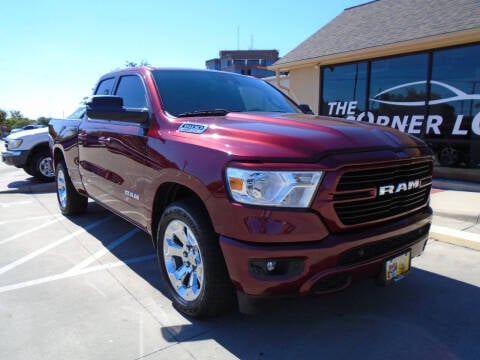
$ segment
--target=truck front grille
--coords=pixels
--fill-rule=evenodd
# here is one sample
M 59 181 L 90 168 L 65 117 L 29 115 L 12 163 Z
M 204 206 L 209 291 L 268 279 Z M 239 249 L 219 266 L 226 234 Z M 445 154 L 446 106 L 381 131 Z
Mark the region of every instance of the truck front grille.
M 337 185 L 333 198 L 335 202 L 334 207 L 337 216 L 344 225 L 354 225 L 378 221 L 389 218 L 396 217 L 412 212 L 425 206 L 428 202 L 432 180 L 433 163 L 428 161 L 409 164 L 400 163 L 374 169 L 347 171 L 342 175 Z

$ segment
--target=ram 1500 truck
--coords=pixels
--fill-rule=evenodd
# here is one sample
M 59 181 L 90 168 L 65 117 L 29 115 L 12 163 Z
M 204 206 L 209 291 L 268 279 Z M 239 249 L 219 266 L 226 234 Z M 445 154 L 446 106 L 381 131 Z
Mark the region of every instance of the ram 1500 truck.
M 236 298 L 288 295 L 322 294 L 343 289 L 359 279 L 376 277 L 386 283 L 399 279 L 409 270 L 412 258 L 421 254 L 427 242 L 432 213 L 429 203 L 433 163 L 432 153 L 421 140 L 393 129 L 303 113 L 305 106 L 299 106 L 275 88 L 262 80 L 236 74 L 203 70 L 167 69 L 141 67 L 116 71 L 101 77 L 86 107 L 86 113 L 81 120 L 52 120 L 49 125 L 59 207 L 63 214 L 77 214 L 86 210 L 88 197 L 151 234 L 157 252 L 161 273 L 175 307 L 190 316 L 213 316 L 231 307 Z

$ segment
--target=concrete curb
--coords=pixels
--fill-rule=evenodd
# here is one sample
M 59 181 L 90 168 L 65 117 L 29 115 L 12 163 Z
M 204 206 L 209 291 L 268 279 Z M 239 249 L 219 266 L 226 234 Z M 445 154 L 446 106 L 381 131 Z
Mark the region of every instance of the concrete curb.
M 432 225 L 430 231 L 429 237 L 435 240 L 455 245 L 469 248 L 475 250 L 480 251 L 480 234 L 472 233 L 440 226 Z
M 432 184 L 433 188 L 449 191 L 448 190 L 462 191 L 471 192 L 480 192 L 480 184 L 473 182 L 453 180 L 443 179 L 433 179 Z
M 455 210 L 449 211 L 434 210 L 433 215 L 435 216 L 457 220 L 467 222 L 474 224 L 479 224 L 480 222 L 480 215 L 465 212 L 453 211 Z

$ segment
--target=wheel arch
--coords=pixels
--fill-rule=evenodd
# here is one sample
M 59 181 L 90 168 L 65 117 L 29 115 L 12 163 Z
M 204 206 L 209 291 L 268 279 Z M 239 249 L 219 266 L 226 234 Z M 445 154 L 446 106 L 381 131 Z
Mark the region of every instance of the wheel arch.
M 155 195 L 153 203 L 151 228 L 152 238 L 155 247 L 156 245 L 155 239 L 158 228 L 159 221 L 165 209 L 171 204 L 175 202 L 188 199 L 188 200 L 193 202 L 197 205 L 200 206 L 207 216 L 212 225 L 212 222 L 210 214 L 202 198 L 192 189 L 182 184 L 174 182 L 167 182 L 160 185 Z
M 56 147 L 53 149 L 52 160 L 52 164 L 54 168 L 55 169 L 59 162 L 66 159 L 65 158 L 65 157 L 62 150 L 60 148 Z
M 26 166 L 30 166 L 32 158 L 34 157 L 34 155 L 40 151 L 44 151 L 46 150 L 50 152 L 49 145 L 48 141 L 44 143 L 41 143 L 37 144 L 29 151 L 26 164 L 28 165 Z

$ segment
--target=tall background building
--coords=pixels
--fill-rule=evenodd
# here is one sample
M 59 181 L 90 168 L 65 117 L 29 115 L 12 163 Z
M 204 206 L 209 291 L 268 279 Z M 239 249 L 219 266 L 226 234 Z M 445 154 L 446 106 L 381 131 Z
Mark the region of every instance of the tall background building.
M 275 72 L 267 69 L 267 67 L 275 63 L 279 59 L 277 50 L 223 50 L 219 52 L 219 58 L 216 58 L 206 61 L 206 69 L 218 70 L 237 73 L 261 78 L 275 75 Z

